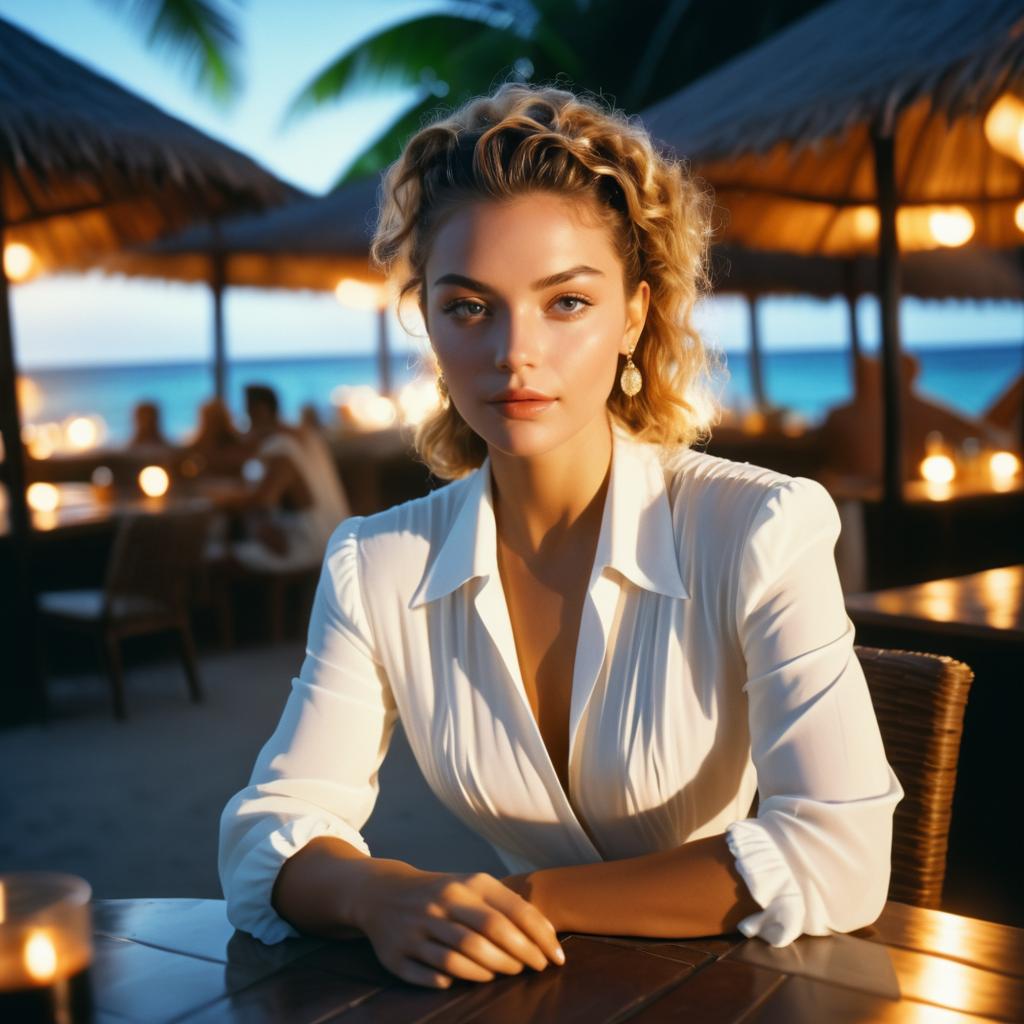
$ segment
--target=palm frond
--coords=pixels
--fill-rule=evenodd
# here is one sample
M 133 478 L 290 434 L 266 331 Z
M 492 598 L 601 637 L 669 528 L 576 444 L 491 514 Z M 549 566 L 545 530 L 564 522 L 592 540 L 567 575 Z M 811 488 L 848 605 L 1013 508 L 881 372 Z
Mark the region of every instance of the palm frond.
M 236 62 L 240 43 L 236 11 L 229 8 L 240 8 L 245 0 L 157 0 L 101 0 L 108 6 L 128 13 L 131 20 L 145 37 L 147 46 L 166 49 L 180 59 L 185 66 L 192 68 L 197 88 L 217 102 L 224 104 L 236 98 L 241 90 L 242 78 Z

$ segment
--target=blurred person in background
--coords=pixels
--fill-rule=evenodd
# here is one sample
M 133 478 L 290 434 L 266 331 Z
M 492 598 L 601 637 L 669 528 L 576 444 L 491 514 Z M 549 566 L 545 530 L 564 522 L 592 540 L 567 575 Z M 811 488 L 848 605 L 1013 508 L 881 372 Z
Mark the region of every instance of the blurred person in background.
M 251 457 L 259 461 L 258 479 L 235 499 L 235 508 L 250 511 L 250 538 L 231 544 L 230 555 L 243 568 L 262 570 L 279 570 L 319 565 L 323 558 L 328 538 L 344 513 L 318 459 L 312 456 L 303 431 L 280 420 L 277 394 L 270 386 L 254 383 L 245 388 L 246 407 L 250 426 L 245 438 Z
M 339 474 L 334 454 L 315 406 L 311 403 L 305 403 L 301 409 L 298 431 L 301 438 L 306 445 L 309 455 L 317 467 L 324 504 L 331 508 L 337 523 L 351 515 L 350 503 Z
M 884 429 L 882 366 L 877 359 L 858 355 L 855 365 L 855 393 L 850 401 L 831 409 L 818 431 L 825 457 L 822 478 L 855 477 L 877 482 L 881 480 Z M 1009 443 L 1005 432 L 981 420 L 968 418 L 951 408 L 919 393 L 914 387 L 920 368 L 919 359 L 905 351 L 901 356 L 901 406 L 905 480 L 918 478 L 920 463 L 928 452 L 928 435 L 937 431 L 945 443 L 955 450 L 969 440 L 991 448 L 1003 448 Z
M 133 410 L 133 433 L 125 448 L 142 459 L 158 461 L 167 458 L 175 451 L 175 447 L 164 435 L 161 423 L 161 412 L 159 404 L 149 399 L 137 403 Z
M 240 476 L 243 465 L 251 454 L 250 446 L 233 422 L 229 409 L 221 399 L 213 398 L 202 404 L 199 410 L 199 420 L 196 432 L 185 448 L 179 467 L 184 476 L 210 475 L 215 476 Z

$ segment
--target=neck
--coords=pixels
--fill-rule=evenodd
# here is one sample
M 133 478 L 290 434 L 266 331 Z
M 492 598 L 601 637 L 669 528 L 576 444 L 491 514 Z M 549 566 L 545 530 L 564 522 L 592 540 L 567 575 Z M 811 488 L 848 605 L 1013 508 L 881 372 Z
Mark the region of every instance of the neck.
M 531 457 L 514 456 L 489 448 L 497 532 L 505 545 L 525 558 L 560 548 L 566 540 L 599 528 L 608 481 L 612 449 L 611 423 L 604 417 L 592 429 L 586 428 L 554 451 Z

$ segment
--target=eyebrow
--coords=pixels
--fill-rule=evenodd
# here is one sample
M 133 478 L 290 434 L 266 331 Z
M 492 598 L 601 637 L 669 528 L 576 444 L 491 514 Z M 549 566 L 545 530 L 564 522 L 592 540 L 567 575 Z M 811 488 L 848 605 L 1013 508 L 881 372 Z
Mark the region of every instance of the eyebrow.
M 579 265 L 554 274 L 536 281 L 531 286 L 531 290 L 538 291 L 560 284 L 577 276 L 588 274 L 604 275 L 604 271 L 585 265 Z M 461 285 L 470 289 L 485 292 L 491 292 L 495 290 L 484 283 L 463 275 L 455 273 L 450 273 L 439 277 L 434 283 L 434 287 L 445 284 Z

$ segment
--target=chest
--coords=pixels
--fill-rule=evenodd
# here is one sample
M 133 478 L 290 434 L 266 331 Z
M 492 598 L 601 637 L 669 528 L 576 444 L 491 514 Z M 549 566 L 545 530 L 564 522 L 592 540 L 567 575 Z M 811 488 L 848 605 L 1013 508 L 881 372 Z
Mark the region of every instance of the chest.
M 542 572 L 507 554 L 499 559 L 503 589 L 524 689 L 539 730 L 563 789 L 568 792 L 569 729 L 573 679 L 583 603 L 585 599 L 588 565 L 577 565 L 571 560 Z

